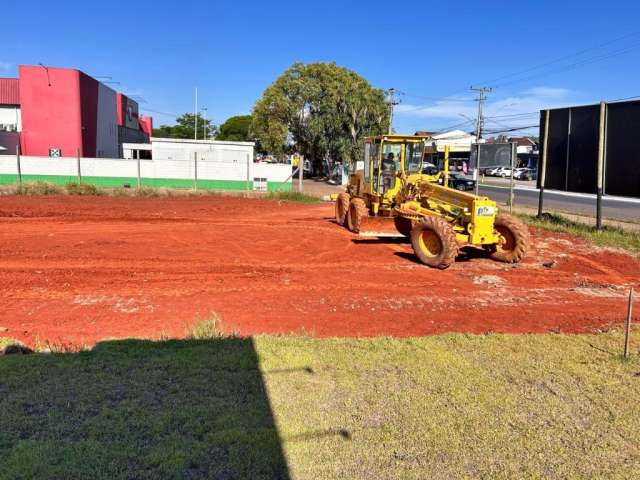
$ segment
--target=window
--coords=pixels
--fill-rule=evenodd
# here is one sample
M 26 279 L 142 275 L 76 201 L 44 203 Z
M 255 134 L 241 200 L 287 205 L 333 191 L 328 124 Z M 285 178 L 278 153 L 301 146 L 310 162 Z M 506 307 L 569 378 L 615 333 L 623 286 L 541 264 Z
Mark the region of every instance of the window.
M 423 143 L 408 143 L 405 150 L 406 166 L 406 170 L 408 174 L 416 173 L 420 173 L 422 164 L 422 159 L 424 147 Z

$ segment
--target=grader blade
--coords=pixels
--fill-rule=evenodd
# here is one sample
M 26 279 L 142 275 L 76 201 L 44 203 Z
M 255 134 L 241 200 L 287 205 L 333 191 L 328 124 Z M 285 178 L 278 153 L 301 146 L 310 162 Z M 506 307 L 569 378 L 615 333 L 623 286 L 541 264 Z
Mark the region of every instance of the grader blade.
M 398 230 L 395 225 L 394 219 L 391 217 L 384 217 L 366 216 L 362 218 L 359 233 L 358 231 L 360 237 L 370 238 L 374 237 L 383 238 L 402 238 L 403 236 Z

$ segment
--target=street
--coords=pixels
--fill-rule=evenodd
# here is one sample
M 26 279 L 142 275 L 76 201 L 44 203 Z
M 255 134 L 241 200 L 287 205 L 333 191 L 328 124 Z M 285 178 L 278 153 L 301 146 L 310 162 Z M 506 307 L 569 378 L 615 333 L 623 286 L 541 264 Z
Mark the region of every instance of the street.
M 596 200 L 595 195 L 569 194 L 562 192 L 545 190 L 544 197 L 544 209 L 582 215 L 595 216 L 596 206 Z M 623 199 L 619 197 L 612 198 L 604 196 L 602 204 L 603 208 L 603 218 L 615 220 L 636 222 L 640 221 L 640 200 L 634 199 Z M 538 190 L 527 188 L 516 187 L 514 205 L 537 208 L 539 195 Z M 509 187 L 481 185 L 479 190 L 481 195 L 487 196 L 500 203 L 506 203 L 509 195 Z

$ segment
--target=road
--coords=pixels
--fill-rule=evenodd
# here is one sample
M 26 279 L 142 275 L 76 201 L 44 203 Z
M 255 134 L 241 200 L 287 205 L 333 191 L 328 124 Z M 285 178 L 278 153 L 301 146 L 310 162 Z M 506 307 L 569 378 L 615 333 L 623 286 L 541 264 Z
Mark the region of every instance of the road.
M 544 210 L 551 210 L 582 215 L 595 216 L 596 202 L 594 195 L 581 195 L 546 190 L 544 196 Z M 603 218 L 624 221 L 640 222 L 640 200 L 603 197 Z M 525 189 L 516 187 L 514 205 L 537 208 L 539 195 L 536 189 Z M 509 193 L 509 189 L 501 186 L 494 186 L 480 185 L 480 193 L 491 198 L 500 203 L 506 203 Z

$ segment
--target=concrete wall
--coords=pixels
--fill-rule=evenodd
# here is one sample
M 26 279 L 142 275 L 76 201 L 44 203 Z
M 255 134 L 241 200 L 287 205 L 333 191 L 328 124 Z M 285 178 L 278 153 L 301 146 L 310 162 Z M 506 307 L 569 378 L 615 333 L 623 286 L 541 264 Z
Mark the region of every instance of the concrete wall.
M 291 179 L 287 179 L 291 173 L 291 166 L 284 164 L 254 164 L 250 156 L 248 164 L 246 155 L 244 161 L 240 158 L 236 161 L 219 161 L 203 159 L 197 161 L 197 186 L 202 189 L 247 190 L 255 189 L 254 178 L 267 178 L 267 190 L 291 190 Z M 138 160 L 130 159 L 80 158 L 82 181 L 105 187 L 137 186 Z M 193 188 L 196 180 L 196 163 L 192 160 L 154 160 L 140 160 L 141 181 L 144 186 L 179 188 Z M 77 159 L 72 157 L 54 158 L 44 157 L 22 156 L 20 160 L 23 181 L 33 181 L 38 180 L 61 184 L 77 180 Z M 17 166 L 15 154 L 0 156 L 0 184 L 11 184 L 17 181 Z

